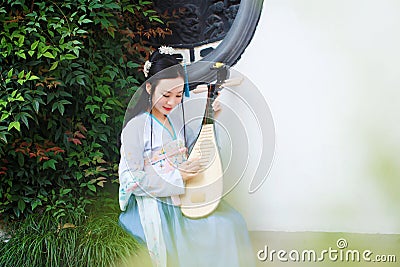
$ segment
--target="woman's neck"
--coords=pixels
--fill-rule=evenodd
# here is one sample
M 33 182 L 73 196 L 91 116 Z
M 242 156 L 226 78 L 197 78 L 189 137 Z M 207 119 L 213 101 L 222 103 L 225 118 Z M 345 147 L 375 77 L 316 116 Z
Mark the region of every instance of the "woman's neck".
M 151 113 L 155 118 L 159 120 L 159 121 L 164 123 L 167 119 L 167 115 L 163 114 L 160 112 L 154 109 L 150 112 L 150 110 L 149 113 Z

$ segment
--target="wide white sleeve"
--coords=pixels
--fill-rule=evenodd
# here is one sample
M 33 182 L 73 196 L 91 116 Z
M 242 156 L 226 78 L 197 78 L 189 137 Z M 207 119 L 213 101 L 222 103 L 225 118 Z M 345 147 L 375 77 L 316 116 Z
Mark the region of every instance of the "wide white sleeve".
M 119 201 L 121 210 L 125 210 L 129 199 L 131 195 L 144 196 L 164 197 L 183 194 L 185 190 L 182 177 L 178 169 L 172 168 L 168 171 L 160 172 L 153 171 L 152 167 L 144 168 L 144 153 L 145 149 L 144 132 L 143 124 L 139 123 L 134 119 L 126 125 L 121 134 L 121 158 L 119 166 L 119 180 L 120 184 L 119 189 Z

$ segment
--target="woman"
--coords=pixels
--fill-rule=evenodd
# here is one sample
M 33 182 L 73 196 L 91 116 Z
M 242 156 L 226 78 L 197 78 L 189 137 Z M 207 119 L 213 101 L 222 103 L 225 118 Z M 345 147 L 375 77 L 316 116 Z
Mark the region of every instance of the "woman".
M 246 225 L 241 215 L 223 201 L 211 215 L 200 219 L 191 219 L 183 216 L 179 207 L 179 196 L 185 192 L 184 183 L 195 176 L 201 167 L 197 160 L 187 161 L 187 148 L 194 140 L 191 129 L 185 125 L 184 119 L 173 121 L 170 117 L 172 110 L 179 110 L 184 118 L 183 97 L 185 89 L 185 73 L 183 68 L 172 54 L 170 49 L 163 47 L 151 55 L 150 60 L 145 65 L 145 73 L 149 76 L 143 90 L 128 116 L 121 135 L 121 159 L 119 167 L 120 186 L 119 199 L 121 210 L 120 223 L 124 229 L 138 240 L 146 245 L 155 266 L 231 266 L 253 266 L 254 262 Z M 218 105 L 214 109 L 219 110 Z

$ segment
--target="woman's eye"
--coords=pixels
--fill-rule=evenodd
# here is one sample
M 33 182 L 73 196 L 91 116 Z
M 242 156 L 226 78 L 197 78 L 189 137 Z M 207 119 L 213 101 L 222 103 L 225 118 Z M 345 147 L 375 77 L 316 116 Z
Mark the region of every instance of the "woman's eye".
M 169 97 L 169 95 L 163 95 L 163 97 Z
M 177 98 L 181 98 L 183 96 L 181 95 L 176 95 Z

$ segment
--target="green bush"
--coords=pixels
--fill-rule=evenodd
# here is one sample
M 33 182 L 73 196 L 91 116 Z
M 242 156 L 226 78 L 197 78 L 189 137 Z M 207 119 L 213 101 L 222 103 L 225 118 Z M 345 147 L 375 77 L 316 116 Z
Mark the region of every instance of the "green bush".
M 84 213 L 86 206 L 105 183 L 115 180 L 119 153 L 117 144 L 127 102 L 143 79 L 140 64 L 151 50 L 145 46 L 147 38 L 168 33 L 168 29 L 163 29 L 160 19 L 152 9 L 152 2 L 147 1 L 109 0 L 26 1 L 2 0 L 0 7 L 1 36 L 0 45 L 0 194 L 0 212 L 6 220 L 18 219 L 32 213 L 50 212 L 60 221 L 68 212 Z
M 103 198 L 98 201 L 93 209 L 85 216 L 76 216 L 76 214 L 67 214 L 68 222 L 62 223 L 57 222 L 51 213 L 47 212 L 41 215 L 31 214 L 22 222 L 14 225 L 15 229 L 10 240 L 0 246 L 0 266 L 58 267 L 81 267 L 94 266 L 98 267 L 145 266 L 141 263 L 150 262 L 149 256 L 140 252 L 146 248 L 142 247 L 118 225 L 119 204 L 110 198 Z M 132 261 L 140 265 L 131 265 Z

